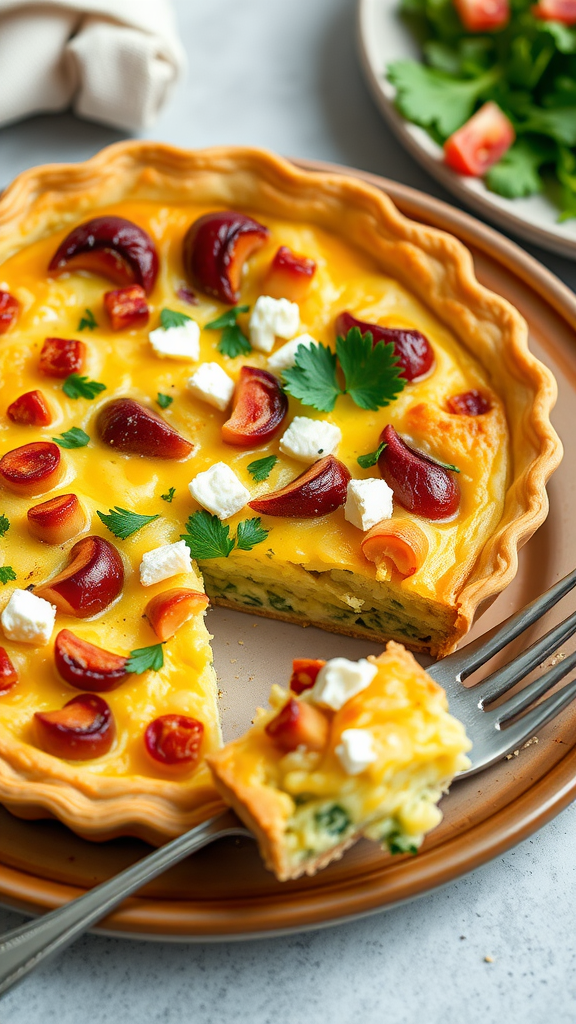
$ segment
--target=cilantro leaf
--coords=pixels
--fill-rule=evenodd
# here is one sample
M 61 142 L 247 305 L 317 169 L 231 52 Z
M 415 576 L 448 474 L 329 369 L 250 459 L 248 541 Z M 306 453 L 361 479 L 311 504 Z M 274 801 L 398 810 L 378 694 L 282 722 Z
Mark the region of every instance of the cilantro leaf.
M 223 524 L 218 517 L 204 510 L 193 512 L 188 519 L 185 527 L 187 532 L 180 537 L 189 547 L 192 557 L 196 559 L 208 559 L 228 556 L 234 548 L 234 540 L 229 537 L 229 526 Z
M 249 551 L 257 544 L 266 540 L 270 531 L 265 529 L 261 525 L 261 520 L 259 517 L 239 522 L 237 529 L 236 540 L 237 549 Z
M 205 325 L 205 329 L 212 330 L 217 330 L 235 326 L 239 315 L 248 311 L 250 307 L 247 305 L 243 305 L 233 307 L 226 311 L 219 317 Z
M 10 527 L 10 522 L 8 518 L 4 514 L 0 514 L 0 537 L 4 536 Z
M 401 376 L 402 369 L 396 357 L 393 342 L 385 343 L 381 340 L 374 346 L 371 333 L 362 334 L 359 328 L 354 327 L 347 333 L 346 337 L 338 336 L 335 349 L 346 380 L 346 391 L 357 405 L 364 409 L 376 410 L 389 404 L 402 392 L 407 382 L 405 377 Z
M 173 401 L 173 397 L 167 395 L 162 393 L 158 392 L 156 401 L 160 408 L 165 409 L 171 405 Z
M 193 318 L 181 312 L 172 310 L 168 308 L 163 308 L 160 313 L 160 319 L 161 327 L 165 330 L 176 327 L 182 326 Z
M 278 460 L 278 456 L 272 455 L 253 461 L 246 468 L 256 482 L 261 482 L 267 479 Z
M 98 325 L 93 313 L 89 308 L 85 308 L 85 316 L 81 318 L 78 327 L 78 331 L 82 331 L 85 329 L 94 330 Z
M 9 581 L 13 581 L 17 579 L 17 576 L 14 570 L 11 566 L 0 566 L 0 583 L 5 586 Z
M 533 106 L 527 109 L 527 120 L 522 123 L 521 128 L 522 132 L 531 132 L 546 135 L 563 145 L 570 146 L 576 146 L 576 107 L 564 107 L 553 109 L 546 109 Z
M 480 99 L 488 96 L 501 73 L 498 69 L 494 68 L 475 78 L 460 80 L 437 69 L 427 67 L 415 61 L 406 60 L 394 62 L 388 66 L 388 79 L 397 89 L 395 102 L 398 109 L 409 120 L 424 127 L 435 127 L 442 137 L 446 138 L 469 119 Z
M 69 398 L 74 399 L 84 398 L 88 400 L 92 400 L 100 393 L 106 389 L 106 385 L 100 382 L 91 380 L 86 376 L 80 376 L 74 373 L 68 376 L 63 384 L 63 391 Z
M 172 486 L 169 489 L 167 493 L 161 495 L 162 500 L 167 501 L 165 502 L 171 503 L 174 497 L 176 488 Z
M 163 644 L 159 643 L 151 646 L 131 651 L 130 656 L 126 664 L 125 669 L 128 673 L 140 674 L 148 670 L 157 671 L 163 667 L 164 663 L 163 649 Z
M 63 448 L 70 449 L 80 448 L 88 445 L 90 438 L 86 432 L 80 428 L 73 427 L 59 435 L 61 438 L 55 437 L 51 438 L 56 444 Z
M 160 517 L 158 514 L 149 516 L 140 514 L 116 506 L 112 509 L 109 509 L 109 514 L 104 514 L 97 510 L 98 516 L 106 528 L 115 536 L 120 539 L 125 539 L 142 528 L 144 526 Z
M 555 146 L 547 140 L 539 140 L 533 137 L 521 137 L 487 173 L 486 184 L 491 191 L 509 198 L 513 198 L 535 194 L 542 190 L 543 184 L 539 171 L 540 167 L 554 157 Z
M 560 149 L 557 165 L 557 174 L 562 187 L 562 197 L 563 209 L 558 220 L 562 222 L 576 217 L 576 154 L 569 149 L 562 147 Z
M 368 454 L 359 456 L 357 459 L 358 464 L 364 469 L 372 468 L 377 463 L 379 458 L 383 451 L 387 446 L 385 442 L 381 442 L 378 446 L 376 450 Z
M 320 411 L 332 411 L 337 398 L 343 393 L 336 376 L 336 356 L 328 347 L 320 343 L 308 348 L 301 345 L 297 350 L 294 366 L 283 371 L 284 390 L 302 402 Z

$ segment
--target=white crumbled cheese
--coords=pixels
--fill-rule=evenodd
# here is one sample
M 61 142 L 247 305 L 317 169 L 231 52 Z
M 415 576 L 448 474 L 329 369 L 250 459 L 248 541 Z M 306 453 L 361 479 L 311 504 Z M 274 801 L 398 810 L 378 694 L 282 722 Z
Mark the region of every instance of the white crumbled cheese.
M 377 673 L 377 666 L 363 658 L 358 661 L 351 661 L 345 658 L 330 659 L 320 670 L 313 688 L 309 692 L 309 699 L 317 705 L 327 707 L 337 711 L 351 698 L 368 687 Z
M 223 520 L 233 515 L 245 506 L 250 497 L 250 493 L 243 485 L 231 468 L 225 462 L 219 462 L 214 464 L 207 470 L 198 474 L 188 486 L 192 497 L 203 507 Z
M 298 336 L 281 347 L 268 358 L 267 364 L 269 369 L 273 372 L 278 373 L 295 365 L 296 352 L 301 345 L 307 348 L 318 344 L 317 340 L 313 338 L 310 334 L 305 333 Z
M 299 306 L 285 298 L 277 299 L 262 294 L 257 300 L 252 311 L 249 322 L 250 341 L 254 349 L 268 353 L 272 351 L 276 337 L 291 339 L 296 333 L 300 323 Z
M 393 491 L 384 480 L 375 478 L 349 480 L 347 488 L 347 496 L 344 511 L 345 519 L 360 530 L 367 531 L 383 520 L 391 517 L 393 510 Z
M 345 772 L 352 776 L 360 774 L 372 763 L 378 758 L 373 746 L 373 736 L 369 730 L 360 728 L 344 729 L 341 735 L 341 743 L 334 749 Z
M 234 381 L 222 368 L 217 362 L 206 362 L 199 366 L 188 380 L 187 387 L 195 396 L 223 411 L 227 408 L 232 398 L 235 387 Z
M 334 453 L 337 449 L 342 437 L 339 427 L 326 420 L 321 420 L 296 416 L 280 439 L 279 446 L 281 452 L 295 459 L 309 464 Z
M 161 327 L 149 332 L 149 339 L 156 355 L 165 358 L 183 359 L 193 361 L 198 361 L 200 353 L 199 341 L 200 337 L 200 327 L 194 320 L 190 319 L 180 326 L 171 327 L 167 329 Z
M 26 590 L 15 589 L 2 613 L 0 619 L 5 636 L 10 640 L 42 646 L 48 643 L 51 637 L 54 626 L 56 611 L 56 606 Z
M 147 587 L 162 581 L 180 573 L 190 572 L 192 568 L 191 556 L 185 541 L 181 540 L 176 542 L 159 546 L 143 554 L 140 566 L 140 581 L 143 586 Z

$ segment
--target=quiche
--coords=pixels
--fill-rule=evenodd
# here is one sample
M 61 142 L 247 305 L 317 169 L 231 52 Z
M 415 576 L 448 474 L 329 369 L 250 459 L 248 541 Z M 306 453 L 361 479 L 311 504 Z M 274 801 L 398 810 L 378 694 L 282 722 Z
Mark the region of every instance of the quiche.
M 454 238 L 404 218 L 384 194 L 350 177 L 303 172 L 272 154 L 243 148 L 186 152 L 155 143 L 133 142 L 114 145 L 84 164 L 33 169 L 21 175 L 0 199 L 0 534 L 0 800 L 20 815 L 54 814 L 83 835 L 100 838 L 129 833 L 159 842 L 214 814 L 223 803 L 206 763 L 221 744 L 216 682 L 204 618 L 208 602 L 377 641 L 394 640 L 413 650 L 442 656 L 465 634 L 479 605 L 500 591 L 515 574 L 518 548 L 546 517 L 546 480 L 561 458 L 560 444 L 548 418 L 556 394 L 553 376 L 528 350 L 526 322 L 508 303 L 476 282 L 469 253 Z
M 260 709 L 254 726 L 243 736 L 208 757 L 219 791 L 257 838 L 264 863 L 282 881 L 313 873 L 338 857 L 361 837 L 377 841 L 390 853 L 416 853 L 424 837 L 443 818 L 437 804 L 455 775 L 471 764 L 465 754 L 471 747 L 462 724 L 449 713 L 445 694 L 402 645 L 390 641 L 384 654 L 354 663 L 339 657 L 328 662 L 296 660 L 289 692 L 275 685 L 270 696 L 271 711 Z

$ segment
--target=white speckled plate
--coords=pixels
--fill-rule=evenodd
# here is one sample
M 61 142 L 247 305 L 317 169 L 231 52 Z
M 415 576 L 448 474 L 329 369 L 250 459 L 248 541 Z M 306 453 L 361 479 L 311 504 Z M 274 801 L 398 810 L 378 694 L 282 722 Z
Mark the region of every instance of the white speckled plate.
M 481 179 L 465 177 L 454 172 L 444 164 L 442 150 L 423 129 L 406 121 L 394 106 L 395 88 L 386 80 L 385 69 L 390 62 L 401 59 L 421 59 L 418 44 L 398 14 L 399 0 L 358 0 L 358 41 L 362 66 L 371 90 L 382 113 L 403 144 L 421 165 L 439 180 L 441 184 L 463 202 L 504 229 L 513 232 L 522 238 L 558 254 L 576 259 L 576 219 L 561 224 L 557 221 L 559 209 L 544 195 L 510 200 L 490 192 Z

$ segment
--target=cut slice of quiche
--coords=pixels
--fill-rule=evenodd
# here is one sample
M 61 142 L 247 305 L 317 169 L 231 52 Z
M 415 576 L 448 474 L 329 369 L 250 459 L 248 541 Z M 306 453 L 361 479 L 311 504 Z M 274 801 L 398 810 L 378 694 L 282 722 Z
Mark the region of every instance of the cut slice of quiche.
M 466 753 L 471 746 L 462 724 L 449 713 L 445 692 L 401 645 L 391 641 L 383 655 L 354 662 L 339 657 L 330 661 L 295 661 L 290 692 L 274 686 L 270 698 L 272 711 L 259 710 L 255 724 L 245 735 L 207 758 L 221 795 L 256 835 L 265 864 L 282 881 L 315 872 L 337 858 L 361 836 L 378 842 L 392 853 L 416 853 L 426 833 L 440 822 L 442 815 L 437 805 L 455 775 L 470 765 Z

